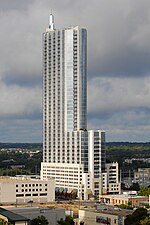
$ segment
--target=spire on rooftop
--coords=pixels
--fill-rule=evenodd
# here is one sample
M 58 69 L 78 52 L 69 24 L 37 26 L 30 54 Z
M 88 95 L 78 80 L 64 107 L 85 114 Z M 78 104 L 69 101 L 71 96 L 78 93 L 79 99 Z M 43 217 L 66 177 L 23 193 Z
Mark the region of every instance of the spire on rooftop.
M 54 30 L 54 17 L 51 13 L 50 15 L 49 20 L 49 29 Z

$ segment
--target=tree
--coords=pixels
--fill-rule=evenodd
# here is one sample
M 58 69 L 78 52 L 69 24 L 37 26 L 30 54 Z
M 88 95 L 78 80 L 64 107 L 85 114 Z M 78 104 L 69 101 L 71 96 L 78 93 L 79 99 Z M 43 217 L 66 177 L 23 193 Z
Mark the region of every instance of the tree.
M 73 218 L 69 215 L 67 215 L 64 221 L 62 218 L 59 222 L 58 220 L 58 223 L 60 225 L 74 225 L 74 223 Z
M 132 214 L 127 216 L 125 220 L 125 225 L 140 225 L 140 221 L 146 218 L 144 217 L 147 217 L 147 210 L 143 208 L 139 208 L 135 210 Z
M 150 194 L 150 187 L 141 187 L 138 193 L 139 195 L 144 196 L 149 196 Z
M 144 217 L 146 218 L 140 221 L 140 225 L 149 225 L 150 223 L 150 217 Z
M 48 225 L 48 221 L 45 216 L 41 215 L 43 216 L 38 216 L 38 217 L 33 219 L 33 221 L 32 219 L 30 224 L 33 225 Z
M 124 209 L 132 209 L 134 208 L 130 205 L 132 204 L 121 204 L 120 203 L 119 208 Z M 129 201 L 129 203 L 130 203 L 130 202 Z
M 0 220 L 0 225 L 7 225 L 8 223 L 8 222 L 1 219 Z
M 11 223 L 6 221 L 2 219 L 0 219 L 0 225 L 13 225 Z
M 140 189 L 140 187 L 138 183 L 133 183 L 130 187 L 129 189 L 132 190 L 139 191 Z

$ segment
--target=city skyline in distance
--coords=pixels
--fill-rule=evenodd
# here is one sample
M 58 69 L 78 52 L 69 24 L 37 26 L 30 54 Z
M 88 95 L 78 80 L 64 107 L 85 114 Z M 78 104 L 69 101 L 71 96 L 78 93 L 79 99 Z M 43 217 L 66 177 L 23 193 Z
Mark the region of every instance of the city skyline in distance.
M 144 142 L 149 141 L 150 128 L 149 121 L 150 90 L 149 85 L 150 76 L 149 75 L 150 68 L 149 63 L 150 52 L 149 39 L 149 26 L 150 22 L 148 16 L 150 3 L 122 1 L 114 1 L 112 5 L 109 1 L 102 1 L 90 3 L 90 1 L 83 1 L 83 3 L 70 1 L 58 2 L 41 1 L 35 0 L 21 4 L 16 0 L 9 4 L 7 0 L 1 3 L 1 30 L 0 41 L 1 47 L 0 78 L 0 100 L 1 104 L 0 111 L 0 142 L 42 142 L 42 65 L 41 61 L 42 55 L 42 33 L 47 23 L 49 14 L 51 10 L 55 16 L 55 22 L 57 27 L 62 28 L 71 25 L 79 25 L 87 28 L 88 32 L 88 129 L 104 129 L 106 132 L 106 141 L 135 141 Z

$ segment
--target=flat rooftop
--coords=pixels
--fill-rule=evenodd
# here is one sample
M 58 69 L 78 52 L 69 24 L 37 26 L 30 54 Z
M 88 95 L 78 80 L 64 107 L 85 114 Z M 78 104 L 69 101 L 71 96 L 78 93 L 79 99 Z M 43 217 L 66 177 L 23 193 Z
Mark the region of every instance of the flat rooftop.
M 117 195 L 101 195 L 100 198 L 130 198 L 134 199 L 135 197 L 135 199 L 140 198 L 149 198 L 147 196 L 143 196 L 133 195 L 123 194 L 119 194 Z
M 104 214 L 117 215 L 115 216 L 119 215 L 126 216 L 133 213 L 133 210 L 129 210 L 116 208 L 116 209 L 108 207 L 107 209 L 107 205 L 105 208 L 101 209 L 90 209 L 92 208 L 88 209 L 79 209 L 81 210 L 89 212 L 100 213 Z
M 28 182 L 32 182 L 30 181 L 35 182 L 40 181 L 38 182 L 43 181 L 41 182 L 46 181 L 52 180 L 55 178 L 51 178 L 40 180 L 42 179 L 36 178 L 32 178 L 24 176 L 25 177 L 19 177 L 21 176 L 17 177 L 13 177 L 5 176 L 0 176 L 0 182 L 24 182 L 22 181 Z

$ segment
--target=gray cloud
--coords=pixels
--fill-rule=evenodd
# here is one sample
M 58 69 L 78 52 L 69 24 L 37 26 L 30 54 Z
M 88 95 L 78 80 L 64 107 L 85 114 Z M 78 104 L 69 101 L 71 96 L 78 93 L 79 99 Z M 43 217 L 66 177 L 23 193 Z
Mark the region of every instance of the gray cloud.
M 108 140 L 123 141 L 149 141 L 150 129 L 150 125 L 148 121 L 150 121 L 150 86 L 149 88 L 150 77 L 146 76 L 148 77 L 138 78 L 101 78 L 101 77 L 93 79 L 89 82 L 89 86 L 88 90 L 90 94 L 89 95 L 89 129 L 102 129 L 106 130 Z
M 109 113 L 112 112 L 120 110 L 133 108 L 144 107 L 149 107 L 150 105 L 150 87 L 149 85 L 150 81 L 150 77 L 132 78 L 128 78 L 126 77 L 122 78 L 118 78 L 114 77 L 116 78 L 98 78 L 92 79 L 89 83 L 88 92 L 90 93 L 89 98 L 89 112 L 104 112 L 108 111 Z
M 42 142 L 42 123 L 41 119 L 35 119 L 35 121 L 32 117 L 32 119 L 14 119 L 16 120 L 10 119 L 4 119 L 1 121 L 0 122 L 0 128 L 1 126 L 0 133 L 0 141 L 3 142 L 14 142 L 18 143 L 25 142 L 32 142 L 30 143 L 38 142 Z
M 130 140 L 149 141 L 149 120 L 150 90 L 149 86 L 150 76 L 150 46 L 149 42 L 150 32 L 150 2 L 146 0 L 112 0 L 93 0 L 92 2 L 88 0 L 77 1 L 69 0 L 60 1 L 56 0 L 28 0 L 24 1 L 18 0 L 1 0 L 0 19 L 0 25 L 1 29 L 0 38 L 0 95 L 1 141 L 17 140 L 32 141 L 30 133 L 34 134 L 34 141 L 41 141 L 41 128 L 42 120 L 41 111 L 42 93 L 41 89 L 42 79 L 42 34 L 48 25 L 48 16 L 51 11 L 55 16 L 55 23 L 57 28 L 67 27 L 70 25 L 77 25 L 87 27 L 88 31 L 88 71 L 89 86 L 88 90 L 89 96 L 89 127 L 105 129 L 108 131 L 108 140 Z

